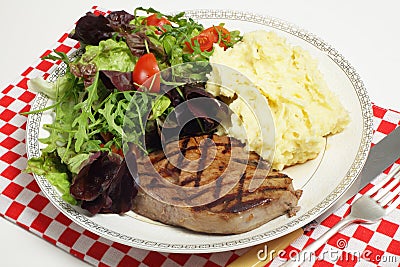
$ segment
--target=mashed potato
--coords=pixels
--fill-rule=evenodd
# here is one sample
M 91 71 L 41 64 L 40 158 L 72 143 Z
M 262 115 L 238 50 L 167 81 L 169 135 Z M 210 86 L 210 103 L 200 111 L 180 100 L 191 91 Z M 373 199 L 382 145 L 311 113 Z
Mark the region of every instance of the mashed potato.
M 285 167 L 306 161 L 315 158 L 324 147 L 324 136 L 337 133 L 343 130 L 349 122 L 349 116 L 337 97 L 329 89 L 321 73 L 318 69 L 318 64 L 308 52 L 297 46 L 292 46 L 282 37 L 273 32 L 261 31 L 256 31 L 245 34 L 242 42 L 236 43 L 235 47 L 225 50 L 216 45 L 213 55 L 210 59 L 210 63 L 224 65 L 236 70 L 246 76 L 257 88 L 266 99 L 271 110 L 275 126 L 275 152 L 273 162 L 273 168 L 279 170 Z M 258 138 L 259 129 L 255 124 L 248 110 L 238 103 L 235 95 L 246 94 L 246 86 L 239 81 L 225 76 L 224 72 L 213 69 L 206 90 L 218 97 L 223 95 L 230 107 L 243 122 L 232 120 L 232 127 L 225 129 L 226 134 L 243 140 L 242 134 L 234 131 L 241 122 L 248 135 L 248 148 L 264 156 L 268 152 Z

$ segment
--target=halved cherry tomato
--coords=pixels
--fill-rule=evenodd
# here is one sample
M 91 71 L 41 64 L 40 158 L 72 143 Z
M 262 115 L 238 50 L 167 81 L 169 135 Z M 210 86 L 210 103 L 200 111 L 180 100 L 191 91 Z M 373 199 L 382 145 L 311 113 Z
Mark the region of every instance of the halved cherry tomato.
M 151 26 L 155 26 L 161 29 L 162 30 L 161 32 L 160 30 L 156 30 L 155 33 L 158 34 L 162 34 L 162 31 L 163 31 L 165 31 L 164 27 L 162 26 L 167 25 L 171 25 L 171 22 L 167 19 L 164 17 L 159 18 L 157 15 L 158 14 L 152 14 L 143 20 L 143 24 L 145 24 Z
M 122 148 L 118 148 L 114 145 L 111 146 L 111 151 L 114 153 L 118 154 L 122 157 L 124 157 L 124 154 Z
M 122 148 L 117 148 L 113 143 L 111 146 L 111 150 L 112 152 L 120 155 L 120 156 L 124 157 L 124 154 Z M 102 142 L 100 145 L 101 148 L 104 148 L 105 145 Z
M 225 49 L 227 48 L 226 43 L 229 43 L 231 39 L 230 38 L 230 33 L 228 30 L 221 26 L 213 26 L 211 27 L 206 29 L 202 31 L 202 33 L 206 33 L 212 36 L 213 36 L 213 41 L 214 43 L 218 43 L 219 41 L 219 46 L 223 47 Z
M 191 44 L 188 42 L 185 43 L 189 51 L 193 52 L 192 46 L 195 46 L 196 44 L 196 40 L 199 44 L 201 52 L 202 51 L 211 51 L 213 46 L 214 41 L 214 37 L 208 33 L 203 33 L 203 32 L 198 35 L 192 38 L 191 39 Z
M 211 51 L 212 49 L 213 43 L 217 43 L 226 50 L 227 46 L 226 43 L 229 43 L 231 39 L 230 38 L 230 33 L 228 30 L 221 26 L 213 26 L 204 30 L 198 35 L 192 38 L 191 39 L 191 44 L 188 42 L 185 43 L 189 50 L 189 51 L 193 52 L 192 46 L 196 45 L 194 44 L 196 39 L 199 43 L 201 51 Z
M 136 88 L 142 91 L 141 86 L 144 86 L 149 89 L 150 92 L 156 93 L 160 91 L 160 73 L 159 75 L 160 70 L 157 64 L 157 60 L 153 53 L 147 53 L 139 58 L 132 73 L 132 78 Z

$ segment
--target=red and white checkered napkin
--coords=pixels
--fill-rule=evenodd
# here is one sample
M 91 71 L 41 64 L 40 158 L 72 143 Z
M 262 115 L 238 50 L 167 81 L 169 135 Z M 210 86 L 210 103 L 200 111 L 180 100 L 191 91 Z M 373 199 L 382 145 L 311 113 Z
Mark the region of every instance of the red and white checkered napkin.
M 43 194 L 32 176 L 22 172 L 26 165 L 25 132 L 27 117 L 18 114 L 30 110 L 30 104 L 35 95 L 27 90 L 27 81 L 31 78 L 41 75 L 45 77 L 60 63 L 39 60 L 25 71 L 11 84 L 1 91 L 0 98 L 0 215 L 81 259 L 94 265 L 105 266 L 225 266 L 244 253 L 247 249 L 211 254 L 172 254 L 147 251 L 113 242 L 90 232 L 77 225 L 57 210 Z M 397 209 L 380 222 L 372 225 L 351 225 L 332 238 L 324 248 L 318 251 L 320 259 L 311 263 L 319 266 L 374 266 L 378 264 L 385 266 L 391 265 L 396 266 L 400 263 L 400 210 Z M 349 211 L 349 202 L 314 230 L 304 235 L 294 242 L 285 252 L 280 254 L 284 259 L 293 251 L 298 251 L 317 238 Z M 400 124 L 400 113 L 374 106 L 374 127 L 375 131 L 373 142 L 377 142 Z M 57 51 L 68 52 L 79 47 L 78 43 L 68 38 L 66 32 L 57 42 L 54 47 Z M 280 262 L 278 257 L 269 265 L 277 266 Z M 385 177 L 386 172 L 377 178 L 375 182 Z M 52 50 L 47 50 L 42 56 L 49 54 Z M 102 11 L 94 8 L 97 13 Z

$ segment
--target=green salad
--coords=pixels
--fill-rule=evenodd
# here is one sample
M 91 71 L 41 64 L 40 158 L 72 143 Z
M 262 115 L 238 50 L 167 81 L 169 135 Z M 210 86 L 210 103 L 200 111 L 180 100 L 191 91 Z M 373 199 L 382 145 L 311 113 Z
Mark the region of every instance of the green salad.
M 68 37 L 80 41 L 82 54 L 73 60 L 65 54 L 55 51 L 43 58 L 47 60 L 60 60 L 66 64 L 66 73 L 54 82 L 45 81 L 42 77 L 29 80 L 29 89 L 45 94 L 52 101 L 51 105 L 41 110 L 32 110 L 29 114 L 51 109 L 54 113 L 54 122 L 43 126 L 49 133 L 48 137 L 38 140 L 46 145 L 39 158 L 28 159 L 27 171 L 47 177 L 48 181 L 59 189 L 65 201 L 78 205 L 94 214 L 99 213 L 122 213 L 129 210 L 137 191 L 135 184 L 137 180 L 135 173 L 127 169 L 127 156 L 134 160 L 137 156 L 160 148 L 161 141 L 160 130 L 163 126 L 163 121 L 177 105 L 192 98 L 201 97 L 215 98 L 204 90 L 204 79 L 211 69 L 207 64 L 216 44 L 227 49 L 242 39 L 238 31 L 229 31 L 221 24 L 207 28 L 180 13 L 172 16 L 163 14 L 153 9 L 136 8 L 133 14 L 123 11 L 114 11 L 107 15 L 98 15 L 89 12 L 78 21 L 74 30 Z M 183 127 L 182 135 L 210 133 L 216 129 L 219 123 L 202 117 L 195 122 Z M 176 127 L 180 127 L 180 114 L 175 114 Z M 128 124 L 130 131 L 126 132 L 123 128 Z M 192 108 L 193 116 L 198 111 Z M 125 119 L 129 112 L 129 120 Z

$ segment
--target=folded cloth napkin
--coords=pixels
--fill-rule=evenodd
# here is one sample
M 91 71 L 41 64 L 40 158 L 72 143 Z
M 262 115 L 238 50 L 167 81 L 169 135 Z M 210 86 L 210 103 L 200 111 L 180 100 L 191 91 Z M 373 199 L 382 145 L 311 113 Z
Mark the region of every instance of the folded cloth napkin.
M 59 247 L 71 254 L 91 264 L 101 266 L 225 266 L 243 254 L 247 249 L 208 254 L 173 254 L 142 250 L 117 243 L 106 239 L 88 231 L 76 224 L 56 209 L 42 193 L 32 175 L 22 172 L 26 165 L 25 133 L 27 118 L 19 113 L 30 110 L 30 104 L 35 96 L 32 92 L 27 91 L 27 81 L 31 78 L 42 75 L 46 78 L 56 66 L 53 62 L 39 60 L 25 70 L 15 81 L 1 91 L 0 104 L 0 215 L 21 227 L 37 235 Z M 397 265 L 400 261 L 400 232 L 399 228 L 400 210 L 398 209 L 378 223 L 370 225 L 353 225 L 340 232 L 325 245 L 323 249 L 331 252 L 334 256 L 321 259 L 313 259 L 317 264 L 323 266 L 351 266 L 355 265 L 372 266 L 383 262 Z M 377 142 L 400 124 L 400 113 L 382 108 L 377 106 L 373 106 L 374 116 L 374 132 L 373 143 Z M 328 218 L 314 230 L 305 234 L 297 240 L 280 256 L 285 259 L 293 251 L 298 251 L 317 238 L 348 212 L 349 203 Z M 53 48 L 66 53 L 80 46 L 78 43 L 68 38 L 68 34 L 64 33 Z M 275 266 L 281 264 L 279 257 L 269 264 Z M 42 56 L 49 54 L 52 50 L 47 50 Z M 103 12 L 95 7 L 94 12 Z

